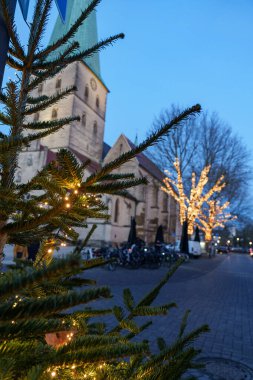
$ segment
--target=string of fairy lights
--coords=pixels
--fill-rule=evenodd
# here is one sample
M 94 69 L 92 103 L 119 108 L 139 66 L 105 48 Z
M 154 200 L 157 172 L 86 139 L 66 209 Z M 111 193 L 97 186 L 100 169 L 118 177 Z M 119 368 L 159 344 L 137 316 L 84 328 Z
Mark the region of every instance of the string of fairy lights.
M 76 185 L 66 191 L 66 195 L 59 198 L 63 200 L 63 209 L 67 209 L 70 214 L 72 208 L 75 204 L 76 200 L 81 197 L 83 207 L 86 208 L 99 204 L 97 202 L 101 200 L 101 196 L 90 194 L 86 194 L 80 193 L 81 183 L 77 183 Z M 69 226 L 68 231 L 64 231 L 60 227 L 54 237 L 46 240 L 45 244 L 47 247 L 47 254 L 53 254 L 54 250 L 58 248 L 67 246 L 67 240 L 69 236 L 68 233 L 74 230 Z M 45 201 L 40 203 L 39 204 L 39 208 L 44 209 L 50 209 L 50 201 Z M 67 212 L 66 216 L 69 214 Z
M 198 218 L 200 223 L 197 223 L 200 229 L 205 232 L 205 238 L 208 242 L 212 240 L 212 232 L 215 228 L 220 227 L 224 227 L 227 222 L 236 219 L 236 216 L 234 216 L 229 212 L 224 211 L 229 207 L 230 203 L 228 201 L 221 205 L 220 201 L 210 200 L 207 203 L 207 207 L 199 214 Z
M 212 235 L 212 229 L 222 225 L 223 227 L 226 221 L 233 219 L 230 214 L 224 214 L 224 210 L 229 207 L 229 201 L 222 205 L 212 200 L 213 195 L 219 194 L 226 185 L 223 174 L 221 175 L 212 187 L 206 191 L 206 186 L 209 181 L 209 174 L 211 169 L 211 165 L 204 167 L 200 174 L 198 182 L 196 178 L 196 173 L 193 172 L 191 176 L 191 187 L 189 196 L 186 196 L 180 162 L 178 158 L 175 159 L 174 165 L 176 173 L 176 180 L 173 180 L 170 172 L 165 169 L 166 176 L 163 181 L 165 185 L 160 188 L 166 193 L 174 198 L 179 205 L 179 210 L 180 224 L 182 225 L 187 219 L 188 225 L 188 234 L 192 235 L 194 231 L 194 227 L 197 223 L 198 218 L 201 222 L 199 225 L 206 235 L 206 240 L 208 240 L 210 236 L 210 227 Z M 213 221 L 206 222 L 205 216 Z M 216 209 L 214 210 L 214 204 L 216 204 Z M 202 211 L 205 207 L 205 212 Z

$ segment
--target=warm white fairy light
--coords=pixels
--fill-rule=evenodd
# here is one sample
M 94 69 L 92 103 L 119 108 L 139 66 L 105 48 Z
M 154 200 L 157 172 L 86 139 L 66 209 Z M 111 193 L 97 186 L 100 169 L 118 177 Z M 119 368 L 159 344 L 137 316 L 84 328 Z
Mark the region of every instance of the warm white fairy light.
M 214 193 L 218 193 L 224 188 L 225 184 L 224 180 L 224 176 L 221 176 L 210 190 L 205 193 L 204 189 L 209 180 L 208 175 L 210 171 L 211 167 L 210 165 L 205 167 L 202 171 L 198 182 L 196 180 L 196 175 L 193 171 L 191 181 L 192 187 L 191 185 L 190 197 L 186 196 L 184 188 L 182 174 L 178 157 L 174 164 L 176 170 L 177 176 L 177 181 L 172 180 L 169 172 L 165 171 L 168 175 L 163 181 L 165 185 L 162 188 L 162 190 L 174 198 L 179 204 L 180 224 L 182 225 L 184 221 L 188 220 L 188 234 L 193 234 L 194 224 L 197 218 L 201 211 L 202 206 L 212 197 Z
M 207 205 L 198 217 L 199 220 L 198 227 L 204 231 L 205 235 L 205 241 L 212 241 L 212 233 L 215 228 L 220 227 L 224 227 L 227 222 L 236 219 L 236 216 L 232 216 L 229 212 L 225 213 L 224 211 L 229 207 L 230 203 L 226 201 L 223 205 L 218 201 L 210 200 L 206 202 Z

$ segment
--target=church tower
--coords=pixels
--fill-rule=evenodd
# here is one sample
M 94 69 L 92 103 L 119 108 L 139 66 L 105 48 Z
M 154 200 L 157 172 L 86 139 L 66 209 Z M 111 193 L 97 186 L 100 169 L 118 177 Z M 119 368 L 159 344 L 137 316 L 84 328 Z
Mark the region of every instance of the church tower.
M 103 147 L 106 106 L 106 99 L 108 91 L 101 78 L 100 69 L 99 55 L 98 53 L 84 61 L 71 64 L 55 77 L 37 88 L 37 95 L 41 95 L 46 94 L 50 95 L 60 90 L 74 85 L 77 87 L 77 91 L 61 101 L 56 105 L 36 115 L 37 120 L 50 120 L 56 118 L 62 118 L 72 116 L 80 116 L 80 122 L 74 122 L 70 125 L 63 128 L 54 134 L 46 137 L 40 140 L 40 145 L 45 147 L 54 152 L 61 148 L 68 148 L 78 157 L 91 159 L 95 163 L 101 163 Z M 90 0 L 76 0 L 72 1 L 68 1 L 67 15 L 65 25 L 58 16 L 50 41 L 52 43 L 65 34 L 79 16 L 81 11 L 85 9 L 89 4 Z M 94 10 L 78 30 L 73 40 L 78 42 L 80 46 L 78 50 L 83 51 L 94 45 L 98 42 L 96 14 Z

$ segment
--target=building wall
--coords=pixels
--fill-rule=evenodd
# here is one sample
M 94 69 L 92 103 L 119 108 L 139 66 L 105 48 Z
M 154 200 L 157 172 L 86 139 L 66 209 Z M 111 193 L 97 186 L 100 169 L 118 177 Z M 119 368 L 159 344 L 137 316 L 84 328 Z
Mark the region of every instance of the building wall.
M 44 95 L 51 96 L 57 93 L 57 92 L 73 86 L 75 83 L 75 79 L 76 65 L 77 64 L 73 63 L 66 68 L 60 73 L 55 77 L 46 81 L 43 85 L 38 87 L 34 92 L 34 96 Z M 65 98 L 61 100 L 56 104 L 49 108 L 43 111 L 39 112 L 39 121 L 51 121 L 54 117 L 59 119 L 68 117 L 72 115 L 74 96 L 72 93 Z M 69 143 L 70 127 L 71 126 L 67 125 L 62 128 L 57 132 L 41 139 L 40 144 L 52 149 L 67 147 Z M 53 116 L 53 113 L 56 113 L 56 116 Z
M 76 64 L 76 71 L 75 84 L 78 90 L 75 93 L 74 97 L 72 115 L 80 115 L 80 122 L 73 122 L 70 128 L 70 132 L 69 147 L 97 162 L 101 162 L 104 137 L 104 131 L 106 108 L 106 100 L 108 91 L 102 83 L 95 76 L 90 69 L 81 62 Z
M 125 198 L 115 196 L 111 196 L 112 212 L 110 220 L 111 226 L 111 241 L 118 243 L 127 240 L 130 228 L 131 216 L 136 218 L 136 222 L 137 236 L 149 243 L 154 242 L 157 229 L 159 225 L 163 225 L 166 241 L 171 242 L 175 240 L 177 227 L 176 219 L 177 213 L 174 201 L 161 190 L 161 182 L 155 178 L 139 165 L 138 159 L 134 158 L 128 163 L 117 169 L 117 173 L 134 173 L 136 177 L 145 176 L 148 181 L 148 185 L 140 185 L 134 188 L 129 189 L 129 193 L 136 198 L 136 202 Z M 122 134 L 105 158 L 104 162 L 106 163 L 117 158 L 121 154 L 131 149 L 125 138 Z M 118 211 L 119 216 L 115 218 Z
M 29 150 L 19 153 L 18 168 L 15 174 L 15 181 L 17 184 L 26 183 L 37 174 L 38 171 L 42 169 L 45 164 L 46 160 L 47 152 L 46 150 Z
M 80 62 L 71 65 L 55 78 L 48 80 L 42 87 L 34 91 L 34 96 L 43 95 L 52 95 L 58 90 L 75 85 L 77 86 L 77 91 L 49 109 L 39 113 L 38 120 L 52 120 L 54 110 L 57 114 L 57 118 L 61 118 L 79 115 L 81 120 L 63 128 L 59 131 L 38 141 L 33 142 L 29 148 L 20 154 L 19 163 L 20 170 L 16 173 L 16 181 L 24 183 L 31 179 L 47 162 L 47 148 L 55 152 L 60 148 L 69 148 L 99 163 L 102 163 L 102 155 L 106 107 L 106 99 L 108 91 L 103 84 L 84 63 Z M 178 227 L 176 220 L 177 216 L 177 211 L 174 201 L 161 190 L 161 182 L 147 172 L 139 163 L 136 157 L 116 170 L 117 173 L 134 173 L 135 177 L 145 176 L 148 180 L 148 185 L 142 185 L 129 189 L 129 192 L 136 200 L 115 196 L 104 195 L 104 202 L 108 205 L 110 217 L 108 221 L 88 220 L 88 229 L 79 230 L 80 238 L 84 238 L 92 224 L 96 222 L 97 226 L 90 243 L 98 245 L 105 243 L 120 243 L 127 240 L 131 221 L 131 217 L 136 217 L 137 236 L 149 243 L 154 242 L 157 229 L 160 224 L 164 225 L 165 241 L 172 241 L 176 239 Z M 115 159 L 122 153 L 131 149 L 125 136 L 121 135 L 105 158 L 104 164 Z M 45 147 L 41 151 L 41 145 Z M 34 116 L 29 119 L 33 120 Z

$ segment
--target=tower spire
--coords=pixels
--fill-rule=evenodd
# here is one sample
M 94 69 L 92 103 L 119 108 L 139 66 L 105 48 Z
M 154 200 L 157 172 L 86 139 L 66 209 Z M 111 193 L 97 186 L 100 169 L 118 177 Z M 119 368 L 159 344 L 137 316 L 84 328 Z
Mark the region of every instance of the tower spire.
M 89 4 L 90 4 L 91 0 L 71 0 L 73 1 L 68 1 L 66 17 L 66 21 L 67 22 L 63 23 L 59 15 L 54 27 L 50 40 L 50 44 L 54 42 L 61 37 L 67 32 L 77 19 L 80 15 L 81 11 L 85 10 Z M 79 28 L 74 37 L 70 42 L 77 41 L 80 47 L 79 46 L 80 51 L 84 51 L 94 45 L 98 42 L 97 24 L 96 16 L 96 12 L 94 10 Z M 99 54 L 95 53 L 90 57 L 85 59 L 84 61 L 98 78 L 101 78 L 100 67 Z M 60 52 L 61 48 L 58 51 Z

